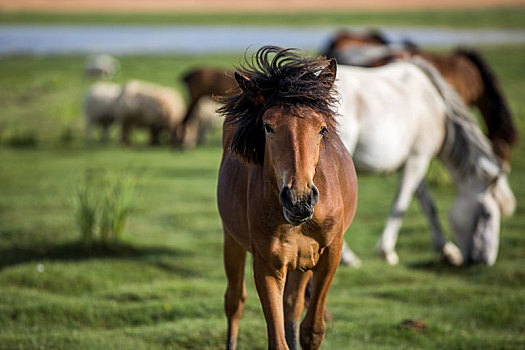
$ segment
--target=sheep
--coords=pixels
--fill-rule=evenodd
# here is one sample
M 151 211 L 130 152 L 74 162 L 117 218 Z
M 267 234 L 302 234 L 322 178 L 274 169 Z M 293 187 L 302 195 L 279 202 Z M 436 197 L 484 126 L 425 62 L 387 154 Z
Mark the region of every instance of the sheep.
M 184 117 L 185 109 L 182 97 L 176 90 L 152 83 L 135 80 L 125 84 L 120 95 L 115 103 L 115 110 L 122 129 L 122 142 L 129 145 L 131 142 L 130 137 L 130 133 L 133 127 L 138 127 L 149 128 L 151 133 L 150 144 L 155 145 L 159 143 L 159 135 L 163 129 L 167 129 L 170 133 L 173 141 L 175 129 Z
M 120 65 L 119 61 L 115 58 L 107 54 L 101 54 L 97 55 L 91 56 L 87 59 L 84 69 L 85 75 L 92 77 L 103 78 L 111 78 L 115 76 L 120 70 Z
M 92 128 L 95 126 L 99 126 L 102 128 L 101 132 L 100 141 L 104 143 L 108 141 L 109 137 L 109 128 L 112 123 L 116 121 L 116 117 L 114 109 L 115 102 L 120 94 L 121 92 L 121 87 L 115 83 L 103 82 L 97 82 L 90 87 L 85 95 L 84 100 L 83 107 L 86 125 L 85 137 L 87 142 L 91 141 Z

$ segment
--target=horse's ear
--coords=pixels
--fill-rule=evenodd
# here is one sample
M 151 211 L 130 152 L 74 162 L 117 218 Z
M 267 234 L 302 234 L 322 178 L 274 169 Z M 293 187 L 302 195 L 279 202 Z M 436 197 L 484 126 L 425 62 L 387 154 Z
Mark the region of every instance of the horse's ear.
M 319 78 L 326 82 L 331 86 L 332 86 L 335 80 L 337 71 L 337 63 L 335 58 L 331 58 L 329 65 L 323 69 L 319 75 Z
M 236 72 L 235 71 L 234 76 L 238 86 L 248 97 L 251 101 L 257 105 L 264 105 L 264 98 L 260 91 L 252 80 Z

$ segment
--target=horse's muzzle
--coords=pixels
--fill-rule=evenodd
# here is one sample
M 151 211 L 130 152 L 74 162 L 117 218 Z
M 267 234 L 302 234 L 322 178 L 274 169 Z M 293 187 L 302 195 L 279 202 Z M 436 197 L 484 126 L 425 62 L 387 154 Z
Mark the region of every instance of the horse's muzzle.
M 280 201 L 283 206 L 283 214 L 286 220 L 291 224 L 296 226 L 309 220 L 313 217 L 315 204 L 318 203 L 319 193 L 316 187 L 313 184 L 309 186 L 309 191 L 301 197 L 296 196 L 289 186 L 283 186 L 279 196 Z

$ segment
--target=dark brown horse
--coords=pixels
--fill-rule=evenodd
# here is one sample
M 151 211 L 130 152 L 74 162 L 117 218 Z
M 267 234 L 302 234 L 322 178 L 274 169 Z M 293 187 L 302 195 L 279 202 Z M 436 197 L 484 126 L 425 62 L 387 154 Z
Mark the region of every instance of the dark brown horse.
M 334 55 L 338 51 L 345 51 L 348 49 L 358 46 L 381 45 L 388 45 L 389 41 L 381 32 L 372 30 L 370 31 L 359 33 L 345 30 L 341 30 L 336 33 L 330 41 L 329 41 L 324 53 L 326 55 Z
M 234 76 L 241 90 L 236 94 L 222 99 L 225 104 L 220 110 L 226 117 L 223 130 L 223 156 L 220 168 L 217 195 L 219 212 L 222 220 L 224 233 L 224 261 L 228 284 L 225 297 L 225 308 L 228 321 L 227 349 L 235 349 L 239 323 L 245 304 L 244 268 L 247 252 L 252 252 L 254 277 L 267 325 L 269 349 L 299 349 L 299 340 L 303 349 L 318 349 L 324 337 L 324 321 L 323 316 L 327 293 L 340 260 L 343 235 L 353 219 L 357 198 L 357 182 L 353 162 L 337 134 L 333 106 L 336 101 L 333 84 L 337 67 L 334 60 L 302 57 L 292 50 L 286 50 L 275 47 L 263 47 Z M 308 310 L 299 330 L 299 323 L 302 312 L 305 288 L 313 272 L 313 290 Z
M 194 136 L 200 134 L 204 131 L 192 132 L 188 130 L 199 129 L 202 127 L 197 113 L 195 113 L 199 100 L 204 96 L 213 97 L 222 96 L 238 87 L 233 76 L 233 72 L 226 71 L 225 69 L 206 67 L 200 67 L 192 70 L 183 77 L 182 80 L 188 91 L 189 102 L 186 114 L 182 122 L 178 127 L 176 133 L 176 139 L 175 144 L 184 148 L 190 148 L 198 143 Z
M 491 141 L 494 151 L 508 168 L 509 164 L 511 149 L 516 143 L 518 138 L 517 131 L 504 95 L 495 74 L 480 53 L 472 49 L 457 49 L 451 54 L 436 53 L 422 50 L 412 43 L 404 43 L 402 48 L 389 46 L 389 41 L 378 32 L 364 33 L 354 33 L 347 30 L 336 34 L 329 44 L 324 54 L 329 58 L 336 58 L 339 64 L 345 64 L 372 67 L 380 66 L 396 60 L 419 55 L 429 62 L 440 72 L 443 77 L 456 91 L 467 105 L 477 107 L 480 111 L 487 128 L 488 137 Z

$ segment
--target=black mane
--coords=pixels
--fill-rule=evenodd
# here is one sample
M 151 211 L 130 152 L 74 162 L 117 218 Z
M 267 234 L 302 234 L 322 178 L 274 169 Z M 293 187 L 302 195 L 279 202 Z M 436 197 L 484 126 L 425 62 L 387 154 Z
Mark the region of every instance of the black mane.
M 261 164 L 264 158 L 265 144 L 265 135 L 262 120 L 262 116 L 265 110 L 274 105 L 279 104 L 293 113 L 297 111 L 297 107 L 307 107 L 325 116 L 328 127 L 335 135 L 334 105 L 337 101 L 336 93 L 333 87 L 333 74 L 325 74 L 324 69 L 329 65 L 330 61 L 323 57 L 317 58 L 304 57 L 298 54 L 296 49 L 284 49 L 273 46 L 264 46 L 255 53 L 250 59 L 245 57 L 245 64 L 235 68 L 238 73 L 251 81 L 257 90 L 257 93 L 262 95 L 265 104 L 258 104 L 253 100 L 253 95 L 242 91 L 234 95 L 222 97 L 220 101 L 225 105 L 218 110 L 226 118 L 225 122 L 235 126 L 236 131 L 231 144 L 231 150 L 247 162 Z

